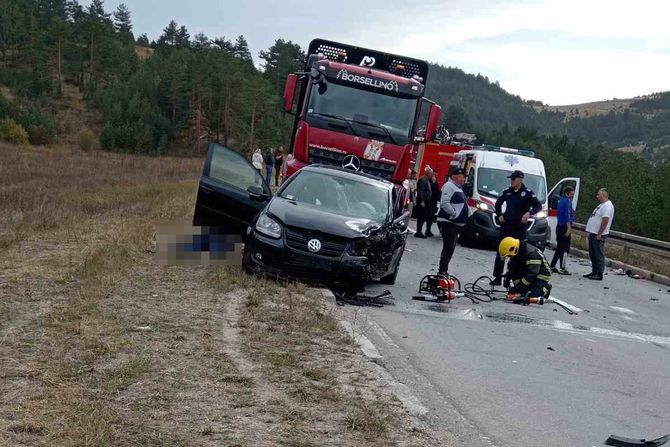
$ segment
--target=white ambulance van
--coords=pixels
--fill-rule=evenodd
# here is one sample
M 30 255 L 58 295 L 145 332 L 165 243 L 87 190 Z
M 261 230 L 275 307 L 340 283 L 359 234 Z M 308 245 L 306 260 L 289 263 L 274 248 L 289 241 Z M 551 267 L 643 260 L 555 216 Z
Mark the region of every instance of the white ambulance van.
M 495 213 L 495 202 L 505 189 L 510 187 L 509 175 L 517 169 L 525 173 L 524 183 L 526 187 L 534 192 L 543 207 L 542 211 L 531 216 L 527 225 L 527 233 L 528 241 L 543 250 L 548 243 L 555 243 L 556 218 L 558 203 L 565 187 L 572 186 L 575 190 L 572 206 L 576 209 L 579 194 L 580 178 L 564 178 L 548 191 L 544 164 L 532 151 L 485 145 L 455 153 L 451 166 L 463 168 L 466 173 L 466 181 L 463 190 L 468 198 L 469 219 L 460 236 L 461 244 L 468 245 L 476 241 L 489 241 L 496 244 L 500 236 L 500 224 Z

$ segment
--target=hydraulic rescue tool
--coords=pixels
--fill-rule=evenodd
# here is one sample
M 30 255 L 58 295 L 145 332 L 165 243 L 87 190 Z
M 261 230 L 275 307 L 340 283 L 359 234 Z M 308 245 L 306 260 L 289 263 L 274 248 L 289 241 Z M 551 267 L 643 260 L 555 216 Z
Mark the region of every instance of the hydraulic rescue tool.
M 420 295 L 414 295 L 413 299 L 422 301 L 445 302 L 451 302 L 457 297 L 464 296 L 464 293 L 460 292 L 460 281 L 456 278 L 450 275 L 434 275 L 430 274 L 423 277 L 420 281 L 419 290 Z M 458 284 L 458 290 L 456 287 Z M 430 298 L 431 296 L 435 298 Z

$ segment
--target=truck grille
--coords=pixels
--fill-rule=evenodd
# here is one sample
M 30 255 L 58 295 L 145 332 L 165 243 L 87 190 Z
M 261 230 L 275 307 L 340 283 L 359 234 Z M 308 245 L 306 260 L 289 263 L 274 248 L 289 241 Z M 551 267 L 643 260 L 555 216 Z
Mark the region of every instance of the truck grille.
M 347 240 L 343 238 L 315 233 L 311 233 L 304 230 L 292 228 L 287 228 L 286 233 L 286 243 L 290 248 L 311 254 L 307 247 L 308 241 L 316 237 L 321 243 L 321 248 L 317 255 L 333 257 L 339 257 L 347 247 Z
M 309 147 L 309 157 L 308 162 L 311 164 L 319 164 L 329 166 L 334 166 L 341 167 L 342 161 L 346 154 L 342 154 L 332 151 Z M 360 171 L 386 180 L 391 180 L 395 170 L 395 165 L 361 158 L 361 167 Z

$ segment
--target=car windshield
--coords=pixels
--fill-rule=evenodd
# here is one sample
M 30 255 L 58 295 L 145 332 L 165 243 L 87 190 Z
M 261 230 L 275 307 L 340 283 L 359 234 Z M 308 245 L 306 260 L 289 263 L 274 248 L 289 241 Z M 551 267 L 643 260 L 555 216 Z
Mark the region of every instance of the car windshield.
M 373 132 L 377 138 L 404 145 L 408 142 L 416 111 L 417 98 L 406 98 L 373 92 L 330 82 L 327 82 L 325 90 L 317 85 L 313 85 L 306 116 L 317 116 L 322 119 L 326 115 L 333 117 L 340 117 L 350 121 L 356 129 L 354 133 Z M 354 122 L 367 123 L 372 126 L 361 125 Z M 374 129 L 380 126 L 384 129 Z
M 296 176 L 285 188 L 280 195 L 282 198 L 304 204 L 326 212 L 348 217 L 366 219 L 382 224 L 386 221 L 389 213 L 389 190 L 385 187 L 363 182 L 350 178 L 311 171 L 300 171 Z
M 502 170 L 482 167 L 478 169 L 477 176 L 477 189 L 479 193 L 490 197 L 497 198 L 506 189 L 510 187 L 510 180 L 508 177 L 513 171 Z M 530 174 L 525 174 L 524 183 L 526 187 L 534 192 L 540 202 L 544 203 L 546 196 L 546 187 L 544 177 Z

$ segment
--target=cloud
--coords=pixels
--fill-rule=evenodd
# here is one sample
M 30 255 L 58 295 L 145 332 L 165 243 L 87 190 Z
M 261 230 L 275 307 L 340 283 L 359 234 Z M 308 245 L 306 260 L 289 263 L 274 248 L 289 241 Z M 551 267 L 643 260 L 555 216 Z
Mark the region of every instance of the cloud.
M 224 35 L 229 39 L 244 34 L 256 59 L 259 51 L 268 47 L 279 37 L 294 41 L 305 48 L 313 38 L 320 37 L 425 59 L 487 76 L 514 94 L 551 103 L 571 103 L 634 95 L 670 89 L 669 67 L 670 2 L 654 0 L 540 0 L 406 0 L 401 2 L 385 0 L 342 0 L 338 3 L 306 4 L 301 0 L 250 0 L 246 1 L 220 0 L 199 0 L 196 5 L 176 0 L 165 0 L 158 9 L 145 0 L 125 0 L 133 13 L 136 34 L 146 32 L 154 39 L 172 18 L 187 26 L 192 36 L 201 31 L 213 38 Z

